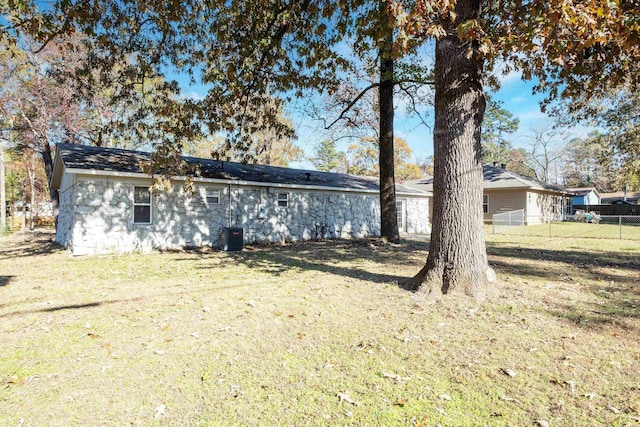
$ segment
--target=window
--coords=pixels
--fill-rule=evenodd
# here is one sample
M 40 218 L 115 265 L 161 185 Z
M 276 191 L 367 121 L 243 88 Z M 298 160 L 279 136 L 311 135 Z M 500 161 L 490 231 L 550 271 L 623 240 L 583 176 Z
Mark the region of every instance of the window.
M 136 186 L 134 189 L 134 217 L 133 222 L 139 224 L 151 224 L 151 192 L 149 187 L 140 187 Z
M 405 210 L 406 212 L 405 205 L 405 200 L 397 200 L 396 203 L 396 210 L 397 220 L 399 231 L 405 231 Z
M 277 206 L 280 207 L 287 207 L 288 205 L 288 193 L 277 193 Z
M 219 204 L 220 202 L 220 190 L 211 189 L 207 189 L 206 192 L 206 200 L 207 204 Z
M 488 195 L 483 195 L 483 211 L 484 213 L 488 213 L 489 199 Z
M 558 214 L 562 212 L 561 198 L 557 196 L 553 196 L 552 199 L 552 213 L 554 214 Z

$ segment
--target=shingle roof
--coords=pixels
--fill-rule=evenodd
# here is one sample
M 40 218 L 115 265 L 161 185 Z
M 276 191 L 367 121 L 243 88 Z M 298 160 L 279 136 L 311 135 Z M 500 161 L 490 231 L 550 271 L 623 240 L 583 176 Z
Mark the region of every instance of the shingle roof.
M 550 184 L 509 171 L 499 167 L 486 164 L 483 163 L 484 189 L 512 189 L 516 188 L 529 189 L 533 189 L 549 191 L 567 193 L 567 191 L 558 186 Z M 426 191 L 433 191 L 433 177 L 428 177 L 417 180 L 405 182 L 405 185 L 413 188 L 422 189 Z
M 336 173 L 261 165 L 246 164 L 185 156 L 181 158 L 190 166 L 198 166 L 199 172 L 198 177 L 230 181 L 281 184 L 288 185 L 327 187 L 339 189 L 378 191 L 379 187 L 377 178 L 365 177 Z M 151 161 L 151 154 L 146 152 L 120 149 L 68 144 L 57 144 L 56 165 L 60 160 L 67 169 L 94 171 L 103 171 L 113 173 L 123 173 L 146 174 L 143 167 Z M 395 190 L 400 193 L 419 194 L 427 195 L 425 192 L 398 184 Z M 58 188 L 60 184 L 60 172 L 52 178 L 52 188 Z
M 624 201 L 625 197 L 625 191 L 617 191 L 619 192 L 605 193 L 601 193 L 601 204 L 609 204 L 613 203 L 617 201 Z M 626 201 L 632 203 L 640 203 L 640 192 L 626 192 Z
M 576 196 L 583 196 L 589 194 L 590 192 L 594 192 L 598 193 L 597 189 L 594 187 L 582 187 L 580 188 L 567 188 L 566 190 Z

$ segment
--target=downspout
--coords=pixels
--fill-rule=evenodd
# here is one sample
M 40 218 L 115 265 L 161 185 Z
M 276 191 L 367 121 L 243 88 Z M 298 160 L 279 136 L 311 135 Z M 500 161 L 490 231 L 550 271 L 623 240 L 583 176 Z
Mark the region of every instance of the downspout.
M 231 183 L 229 183 L 228 186 L 228 196 L 229 200 L 228 205 L 228 210 L 227 227 L 231 227 L 231 205 L 232 201 L 231 194 Z

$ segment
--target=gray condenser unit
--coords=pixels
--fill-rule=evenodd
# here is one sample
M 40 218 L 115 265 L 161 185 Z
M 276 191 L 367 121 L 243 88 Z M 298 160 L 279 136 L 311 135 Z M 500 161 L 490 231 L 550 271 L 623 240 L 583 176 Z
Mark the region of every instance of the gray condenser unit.
M 220 233 L 219 237 L 220 243 L 222 250 L 227 251 L 242 251 L 243 247 L 243 229 L 236 227 L 225 227 L 220 229 Z

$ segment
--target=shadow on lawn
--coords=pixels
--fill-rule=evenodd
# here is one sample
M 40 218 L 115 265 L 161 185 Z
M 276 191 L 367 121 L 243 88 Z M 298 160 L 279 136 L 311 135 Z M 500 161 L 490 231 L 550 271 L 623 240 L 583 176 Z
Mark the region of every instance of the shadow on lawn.
M 276 276 L 292 270 L 306 271 L 310 270 L 377 283 L 385 283 L 396 284 L 404 289 L 403 283 L 419 270 L 416 266 L 415 260 L 408 258 L 405 254 L 423 250 L 425 260 L 428 247 L 428 242 L 406 240 L 399 244 L 392 244 L 373 238 L 374 239 L 318 241 L 295 243 L 282 246 L 278 245 L 265 245 L 247 246 L 244 251 L 237 253 L 228 253 L 230 263 L 243 264 L 251 269 Z M 366 262 L 372 262 L 396 266 L 401 265 L 407 265 L 407 276 L 401 276 L 370 271 L 364 267 L 357 268 Z M 338 265 L 342 262 L 346 262 L 348 266 Z M 204 258 L 198 254 L 197 260 Z M 203 270 L 210 267 L 202 266 Z M 187 258 L 192 260 L 197 258 Z
M 23 234 L 16 234 L 7 238 L 3 241 L 3 245 L 0 249 L 0 260 L 5 260 L 29 256 L 39 256 L 46 255 L 63 250 L 64 248 L 54 241 L 55 234 L 51 231 L 36 231 Z
M 640 261 L 636 254 L 597 252 L 581 252 L 577 250 L 552 250 L 518 247 L 509 244 L 487 243 L 487 249 L 490 262 L 499 276 L 514 275 L 525 278 L 530 277 L 542 278 L 557 283 L 591 283 L 586 287 L 592 295 L 597 297 L 595 303 L 585 303 L 579 307 L 559 301 L 549 310 L 551 314 L 568 319 L 582 325 L 586 317 L 591 318 L 591 323 L 614 323 L 622 317 L 640 318 Z M 247 246 L 243 252 L 223 254 L 224 262 L 230 264 L 243 264 L 249 268 L 276 276 L 292 270 L 309 270 L 378 283 L 397 284 L 401 287 L 404 282 L 416 273 L 424 261 L 429 247 L 428 242 L 408 239 L 399 244 L 391 244 L 378 239 L 303 242 L 285 245 L 267 245 Z M 24 249 L 0 250 L 0 259 L 4 257 L 47 254 L 60 248 L 51 242 L 51 234 L 46 234 Z M 98 305 L 129 301 L 125 299 L 39 309 L 24 312 L 42 312 L 86 308 Z M 214 255 L 218 261 L 222 253 L 208 251 L 187 251 L 191 256 L 181 258 L 173 262 L 195 261 L 205 261 Z M 393 266 L 406 265 L 406 276 L 384 273 L 384 265 Z M 0 286 L 6 286 L 11 280 L 10 276 L 0 276 Z M 382 266 L 382 272 L 373 271 L 369 266 L 371 262 Z M 215 267 L 205 264 L 198 268 L 206 269 L 219 267 L 219 262 Z M 6 314 L 1 317 L 19 314 L 15 312 Z M 202 291 L 213 291 L 220 288 L 212 288 Z
M 486 245 L 490 263 L 497 268 L 497 272 L 525 276 L 529 276 L 557 280 L 561 277 L 566 277 L 572 274 L 577 274 L 588 279 L 629 284 L 637 283 L 640 279 L 640 258 L 634 254 L 624 254 L 617 252 L 613 254 L 605 252 L 583 252 L 572 250 L 543 250 L 535 248 L 524 248 L 492 243 Z M 562 263 L 568 267 L 559 274 L 558 267 L 551 266 L 547 262 Z M 535 264 L 509 263 L 508 259 L 515 259 L 535 262 Z M 617 272 L 603 271 L 603 269 L 614 270 Z M 505 260 L 495 259 L 495 257 L 503 258 Z
M 201 293 L 219 291 L 232 288 L 247 287 L 253 286 L 250 284 L 243 284 L 241 285 L 217 286 L 194 290 L 189 289 L 172 292 L 165 292 L 154 295 L 150 295 L 127 298 L 114 299 L 90 302 L 77 304 L 61 305 L 51 307 L 31 309 L 21 310 L 0 314 L 0 318 L 6 318 L 21 315 L 39 313 L 48 313 L 68 310 L 89 309 L 106 305 L 124 303 L 147 300 L 159 297 L 187 295 L 191 295 L 195 293 Z
M 531 248 L 516 248 L 512 246 L 489 243 L 487 247 L 490 262 L 500 276 L 512 275 L 547 279 L 551 282 L 563 284 L 590 283 L 585 289 L 596 298 L 596 302 L 586 303 L 579 307 L 559 301 L 549 310 L 550 314 L 572 321 L 582 326 L 593 326 L 597 324 L 614 324 L 625 318 L 640 318 L 640 261 L 635 254 L 596 252 L 582 252 L 575 250 L 546 250 Z M 406 240 L 397 245 L 388 244 L 375 239 L 364 240 L 307 242 L 281 246 L 265 246 L 249 247 L 243 253 L 229 253 L 230 263 L 241 263 L 252 269 L 276 276 L 292 270 L 311 270 L 378 283 L 395 283 L 401 287 L 417 270 L 415 258 L 407 257 L 410 252 L 422 252 L 420 259 L 425 260 L 428 249 L 428 242 Z M 393 265 L 407 265 L 407 277 L 371 271 L 364 266 L 365 262 Z
M 566 283 L 568 289 L 579 283 L 592 296 L 584 302 L 560 300 L 555 302 L 546 311 L 553 315 L 570 321 L 581 327 L 592 327 L 608 325 L 616 325 L 628 328 L 623 319 L 640 319 L 640 259 L 634 254 L 599 252 L 583 252 L 572 250 L 544 250 L 528 248 L 517 248 L 507 245 L 493 244 L 487 246 L 490 261 L 500 276 L 511 274 L 522 277 L 546 278 L 552 283 L 561 284 Z M 565 264 L 558 268 L 557 263 Z

